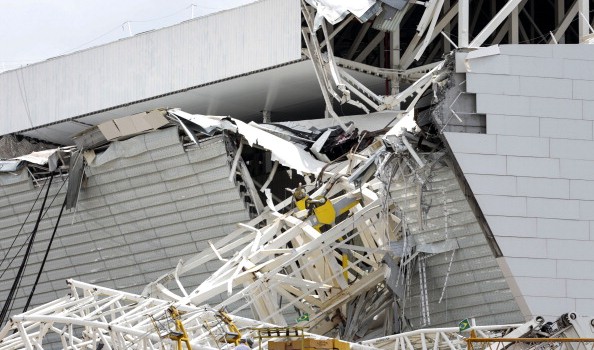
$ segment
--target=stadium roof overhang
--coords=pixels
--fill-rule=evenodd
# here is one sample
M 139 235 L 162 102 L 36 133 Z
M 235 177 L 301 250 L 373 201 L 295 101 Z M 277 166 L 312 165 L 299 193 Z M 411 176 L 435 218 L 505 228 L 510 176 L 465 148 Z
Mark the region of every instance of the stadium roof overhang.
M 246 121 L 261 120 L 263 110 L 271 112 L 273 122 L 324 117 L 324 101 L 320 92 L 320 88 L 310 60 L 301 60 L 288 64 L 182 90 L 138 101 L 131 101 L 123 105 L 92 112 L 62 121 L 23 131 L 18 134 L 63 145 L 72 144 L 71 136 L 86 129 L 91 125 L 97 125 L 108 120 L 158 108 L 171 108 L 178 107 L 191 113 L 217 115 L 227 115 Z M 385 82 L 383 78 L 355 71 L 349 71 L 352 75 L 376 93 L 384 94 Z M 353 111 L 359 115 L 362 111 Z M 342 111 L 347 113 L 347 106 Z M 351 112 L 353 107 L 348 107 Z

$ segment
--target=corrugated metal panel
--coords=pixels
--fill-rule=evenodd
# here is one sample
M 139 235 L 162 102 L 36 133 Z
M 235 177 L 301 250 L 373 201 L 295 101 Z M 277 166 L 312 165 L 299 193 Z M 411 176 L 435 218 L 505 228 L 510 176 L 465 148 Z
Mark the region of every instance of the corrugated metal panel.
M 56 238 L 33 302 L 37 305 L 61 297 L 67 292 L 64 279 L 71 278 L 131 292 L 140 293 L 145 285 L 175 267 L 180 258 L 186 258 L 208 247 L 207 240 L 221 237 L 236 229 L 236 223 L 249 220 L 249 212 L 246 208 L 238 186 L 228 180 L 229 170 L 225 145 L 222 137 L 216 137 L 186 151 L 180 144 L 177 129 L 171 128 L 143 135 L 120 143 L 115 149 L 139 150 L 111 160 L 100 166 L 88 168 L 89 180 L 81 191 L 77 209 L 63 216 Z M 0 186 L 0 191 L 8 195 L 1 197 L 3 205 L 0 209 L 0 256 L 6 256 L 7 250 L 32 206 L 40 188 L 33 188 L 27 178 L 18 183 Z M 40 227 L 32 256 L 21 287 L 29 292 L 64 198 L 65 184 Z M 5 298 L 16 274 L 17 266 L 12 266 L 0 280 L 0 299 Z M 190 286 L 204 280 L 209 269 L 205 266 L 204 270 L 196 271 L 184 277 Z M 23 232 L 30 233 L 41 201 L 35 205 Z M 19 293 L 13 311 L 22 310 L 27 293 Z M 50 200 L 63 183 L 55 179 L 50 192 Z M 15 242 L 18 248 L 25 240 L 26 233 L 21 233 Z M 22 261 L 20 255 L 15 261 L 17 265 Z M 7 258 L 14 255 L 14 248 Z
M 486 239 L 467 202 L 451 169 L 441 164 L 436 164 L 423 188 L 421 203 L 423 209 L 422 228 L 419 218 L 418 182 L 414 175 L 392 184 L 391 196 L 402 210 L 409 229 L 417 243 L 442 242 L 445 238 L 457 240 L 459 248 L 455 250 L 453 261 L 448 275 L 448 270 L 452 254 L 448 252 L 430 256 L 426 259 L 427 287 L 429 306 L 430 325 L 422 325 L 420 287 L 418 267 L 414 265 L 410 288 L 410 294 L 399 303 L 404 306 L 406 317 L 413 328 L 448 326 L 456 325 L 460 320 L 469 317 L 475 317 L 478 324 L 503 324 L 524 321 L 510 289 L 487 243 Z M 439 301 L 447 275 L 447 284 L 443 300 Z
M 373 23 L 371 27 L 377 30 L 384 31 L 389 31 L 393 32 L 400 28 L 401 23 L 403 18 L 406 13 L 410 8 L 412 6 L 410 2 L 407 2 L 405 7 L 401 10 L 397 11 L 395 15 L 390 19 L 384 18 L 385 12 L 379 16 Z
M 255 3 L 182 23 L 174 26 L 138 35 L 112 43 L 29 66 L 21 69 L 0 74 L 0 114 L 6 117 L 0 128 L 0 135 L 25 129 L 123 104 L 286 63 L 301 58 L 300 7 L 298 0 L 263 0 Z M 30 110 L 30 122 L 27 115 L 25 105 Z

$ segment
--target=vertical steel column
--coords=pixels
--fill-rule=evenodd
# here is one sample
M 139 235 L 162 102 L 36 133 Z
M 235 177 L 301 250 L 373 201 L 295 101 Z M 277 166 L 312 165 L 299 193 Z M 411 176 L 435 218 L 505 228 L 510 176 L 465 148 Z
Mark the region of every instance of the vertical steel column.
M 392 31 L 390 35 L 390 48 L 391 54 L 390 63 L 392 69 L 398 69 L 400 66 L 400 25 Z M 396 95 L 400 92 L 400 88 L 399 83 L 400 77 L 395 74 L 391 81 L 391 95 Z
M 578 26 L 579 42 L 581 43 L 583 36 L 589 34 L 589 0 L 578 0 Z
M 556 0 L 555 17 L 555 22 L 556 26 L 554 27 L 558 28 L 562 24 L 565 17 L 565 0 Z M 565 43 L 565 37 L 563 36 L 557 40 L 559 44 L 561 44 Z
M 464 48 L 469 46 L 469 0 L 459 0 L 458 17 L 458 48 Z
M 511 34 L 510 42 L 513 44 L 518 44 L 519 42 L 519 10 L 517 7 L 512 10 L 511 17 L 511 25 L 510 36 Z
M 444 0 L 444 3 L 442 8 L 442 12 L 444 16 L 447 14 L 451 7 L 451 3 L 450 0 Z M 444 39 L 443 42 L 444 43 L 443 48 L 444 53 L 448 53 L 451 49 L 451 45 L 449 41 Z M 444 27 L 443 32 L 448 36 L 446 37 L 451 37 L 450 32 L 450 22 L 448 22 Z

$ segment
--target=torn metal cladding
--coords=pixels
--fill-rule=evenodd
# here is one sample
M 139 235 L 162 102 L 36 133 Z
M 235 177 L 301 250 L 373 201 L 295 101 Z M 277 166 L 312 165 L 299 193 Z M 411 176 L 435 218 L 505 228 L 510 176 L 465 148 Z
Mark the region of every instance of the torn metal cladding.
M 408 90 L 395 97 L 396 102 L 413 96 L 406 113 L 397 112 L 390 122 L 391 129 L 361 135 L 354 124 L 306 131 L 284 126 L 248 124 L 229 117 L 192 115 L 177 109 L 157 112 L 156 116 L 168 120 L 159 131 L 136 127 L 115 137 L 105 151 L 92 129 L 85 144 L 98 146 L 97 153 L 83 155 L 77 151 L 71 161 L 72 183 L 67 196 L 72 204 L 80 187 L 83 160 L 92 169 L 137 154 L 142 146 L 135 141 L 156 133 L 168 133 L 172 139 L 190 140 L 186 147 L 201 147 L 202 139 L 222 133 L 226 141 L 230 180 L 242 188 L 248 203 L 254 207 L 253 219 L 225 237 L 212 241 L 197 256 L 179 261 L 174 269 L 146 286 L 142 294 L 146 299 L 199 308 L 210 304 L 216 311 L 224 307 L 233 315 L 253 315 L 260 324 L 289 325 L 302 314 L 309 317 L 301 324 L 315 334 L 340 337 L 351 341 L 375 338 L 427 325 L 445 325 L 453 321 L 444 304 L 464 304 L 458 295 L 467 295 L 481 283 L 500 283 L 503 278 L 488 250 L 482 249 L 486 242 L 453 176 L 435 126 L 428 125 L 423 131 L 414 121 L 421 97 L 435 94 L 444 78 L 441 65 L 433 68 Z M 268 196 L 264 207 L 255 179 L 257 167 L 249 167 L 244 157 L 257 157 L 270 153 L 271 167 L 263 176 L 264 188 L 277 186 L 278 167 L 316 176 L 315 181 L 305 176 L 303 189 L 286 198 Z M 85 327 L 92 341 L 114 342 L 114 333 L 129 334 L 129 342 L 153 342 L 153 338 L 140 339 L 138 335 L 147 333 L 150 326 L 146 321 L 119 327 L 109 323 L 109 332 L 104 331 L 105 321 L 76 320 L 49 313 L 35 318 L 14 318 L 19 321 L 65 323 Z M 481 293 L 488 306 L 476 315 L 485 319 L 517 308 L 512 297 L 502 299 L 500 288 Z M 199 282 L 187 277 L 211 263 L 218 266 L 205 281 Z M 194 334 L 196 342 L 207 348 L 217 346 L 202 329 Z M 471 257 L 483 259 L 487 276 L 467 261 Z M 5 326 L 21 333 L 26 332 L 18 322 Z M 84 305 L 83 299 L 68 301 L 79 308 Z M 474 273 L 471 283 L 459 277 Z M 98 306 L 93 317 L 104 313 Z M 454 288 L 456 297 L 450 297 L 448 291 Z M 106 141 L 112 137 L 100 130 Z M 144 119 L 149 113 L 131 118 Z

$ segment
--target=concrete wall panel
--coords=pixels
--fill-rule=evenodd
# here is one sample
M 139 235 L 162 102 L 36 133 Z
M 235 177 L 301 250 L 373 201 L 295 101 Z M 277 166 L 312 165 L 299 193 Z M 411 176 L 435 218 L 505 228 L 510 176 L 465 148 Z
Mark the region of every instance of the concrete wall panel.
M 589 222 L 581 220 L 565 220 L 555 219 L 537 218 L 537 233 L 538 237 L 556 239 L 562 238 L 576 240 L 589 240 Z
M 514 196 L 517 194 L 516 187 L 516 178 L 512 176 L 498 176 L 488 175 L 468 174 L 466 178 L 473 189 L 474 194 L 481 194 L 504 195 Z
M 579 280 L 582 280 L 586 278 L 594 271 L 594 261 L 586 261 L 564 260 L 557 260 L 556 267 L 556 273 L 558 277 L 563 278 Z
M 497 154 L 504 155 L 526 156 L 535 157 L 549 157 L 549 140 L 545 138 L 531 137 L 524 137 L 501 135 L 497 135 Z
M 526 258 L 543 259 L 543 252 L 546 252 L 547 248 L 547 244 L 545 240 L 534 238 L 505 237 L 498 236 L 497 238 L 497 242 L 501 249 L 504 256 L 507 257 Z
M 540 137 L 555 138 L 577 139 L 592 140 L 593 121 L 544 118 L 540 118 Z
M 565 159 L 560 159 L 560 177 L 568 179 L 575 179 L 594 180 L 594 161 L 581 160 Z
M 553 98 L 572 98 L 572 80 L 566 79 L 558 79 L 538 77 L 520 77 L 520 90 L 519 94 L 522 96 L 548 97 Z
M 520 78 L 516 76 L 504 75 L 478 74 L 468 73 L 466 77 L 467 92 L 475 92 L 477 91 L 501 95 L 517 95 L 520 90 Z
M 456 149 L 460 149 L 462 153 L 481 154 L 497 154 L 497 141 L 496 136 L 475 134 L 469 133 L 464 133 L 462 134 L 457 134 L 456 137 L 450 139 L 450 142 L 454 144 L 450 145 Z M 449 133 L 445 133 L 446 135 Z
M 517 195 L 522 196 L 533 197 L 550 198 L 569 199 L 570 188 L 569 184 L 569 180 L 563 179 L 536 178 L 526 177 L 517 177 Z
M 578 80 L 573 80 L 573 99 L 590 100 L 590 101 L 594 100 L 594 94 L 591 93 L 594 91 L 594 81 Z
M 482 210 L 485 215 L 519 216 L 526 216 L 527 210 L 526 197 L 497 196 L 493 195 L 475 195 L 476 198 Z
M 485 94 L 480 93 L 476 95 L 477 111 L 478 113 L 489 114 L 516 115 L 530 116 L 530 97 L 505 95 Z
M 507 164 L 507 174 L 521 176 L 533 176 L 554 178 L 559 176 L 560 168 L 559 163 L 559 159 L 543 158 L 522 157 L 506 156 Z
M 553 58 L 553 50 L 551 46 L 547 45 L 521 44 L 511 44 L 509 45 L 503 45 L 499 46 L 500 51 L 503 56 L 520 56 L 529 57 L 533 58 L 536 57 Z M 526 47 L 530 47 L 530 51 L 526 51 Z
M 564 74 L 563 77 L 566 78 L 584 80 L 594 80 L 594 71 L 590 70 L 584 70 L 583 67 L 588 66 L 592 62 L 585 61 L 586 57 L 583 56 L 579 59 L 563 60 L 563 70 Z
M 463 169 L 467 170 L 469 173 L 478 174 L 483 174 L 506 175 L 506 156 L 488 155 L 480 155 L 459 153 L 461 154 L 456 154 L 456 158 L 459 164 L 464 164 Z M 450 138 L 446 136 L 446 138 Z
M 489 215 L 487 219 L 492 230 L 502 236 L 519 237 L 537 237 L 537 218 L 520 217 L 498 216 Z
M 553 58 L 560 58 L 570 62 L 574 60 L 585 60 L 594 61 L 594 57 L 592 55 L 592 49 L 585 45 L 580 45 L 575 44 L 571 45 L 562 45 L 558 47 L 556 46 L 552 46 Z
M 583 119 L 588 120 L 594 120 L 594 101 L 589 101 L 586 100 L 582 101 L 582 109 Z
M 562 64 L 562 60 L 557 58 L 522 56 L 509 56 L 510 75 L 525 77 L 542 77 L 563 78 L 563 71 L 554 68 L 558 67 Z M 523 49 L 518 48 L 518 51 Z M 501 55 L 505 57 L 507 55 Z
M 537 117 L 568 119 L 582 119 L 583 110 L 582 109 L 582 100 L 577 100 L 558 98 L 553 98 L 531 97 L 530 100 L 530 111 L 529 115 Z
M 488 114 L 486 119 L 486 123 L 489 134 L 513 135 L 516 136 L 539 136 L 540 132 L 540 118 L 536 117 L 531 117 L 507 115 Z
M 506 260 L 510 270 L 515 276 L 524 277 L 551 278 L 557 278 L 557 261 L 546 259 L 540 259 L 518 258 L 507 257 Z
M 527 214 L 529 217 L 548 218 L 571 219 L 579 219 L 580 215 L 580 209 L 579 202 L 570 200 L 554 199 L 527 197 Z
M 571 180 L 570 185 L 570 194 L 572 199 L 578 199 L 589 200 L 594 198 L 594 181 L 576 180 Z
M 563 139 L 558 139 L 550 138 L 550 153 L 552 158 L 565 159 L 573 159 L 594 160 L 594 152 L 590 151 L 594 148 L 594 141 L 579 140 Z

